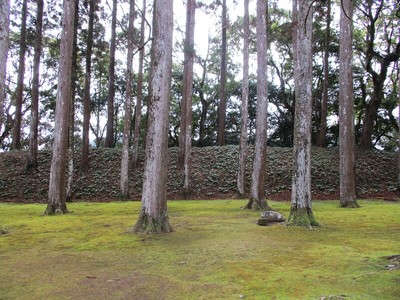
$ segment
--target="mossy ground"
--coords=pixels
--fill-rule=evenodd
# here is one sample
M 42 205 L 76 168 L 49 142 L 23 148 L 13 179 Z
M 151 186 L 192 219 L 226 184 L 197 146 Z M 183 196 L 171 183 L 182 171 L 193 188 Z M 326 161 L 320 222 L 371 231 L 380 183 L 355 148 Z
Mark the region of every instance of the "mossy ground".
M 0 204 L 0 299 L 240 299 L 318 299 L 332 295 L 345 295 L 345 299 L 398 299 L 400 295 L 400 270 L 388 270 L 384 265 L 389 263 L 383 257 L 400 253 L 400 204 L 380 201 L 360 201 L 361 209 L 340 209 L 338 201 L 313 202 L 313 212 L 320 226 L 313 230 L 278 225 L 263 227 L 255 225 L 260 213 L 241 209 L 246 200 L 220 201 L 169 201 L 169 218 L 176 232 L 154 235 L 137 235 L 129 233 L 138 217 L 140 202 L 88 203 L 68 203 L 69 214 L 53 216 L 42 216 L 45 205 L 33 205 Z M 268 202 L 274 209 L 288 216 L 291 203 Z

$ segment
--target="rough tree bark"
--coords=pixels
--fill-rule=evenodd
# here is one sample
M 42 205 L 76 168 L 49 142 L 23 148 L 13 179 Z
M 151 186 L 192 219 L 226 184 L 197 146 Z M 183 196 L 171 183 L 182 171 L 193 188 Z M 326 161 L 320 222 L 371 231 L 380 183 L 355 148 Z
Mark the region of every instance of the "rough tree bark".
M 43 13 L 43 0 L 37 0 L 37 9 L 36 26 L 35 39 L 33 68 L 32 91 L 31 116 L 30 132 L 29 147 L 29 152 L 27 166 L 28 170 L 37 166 L 38 146 L 38 135 L 39 113 L 39 75 L 40 61 L 42 49 L 42 35 Z
M 113 0 L 112 16 L 111 31 L 110 54 L 109 71 L 108 94 L 107 107 L 107 129 L 105 143 L 105 147 L 111 148 L 114 147 L 115 142 L 114 141 L 114 107 L 115 85 L 115 62 L 116 40 L 117 4 L 117 0 Z
M 126 85 L 125 105 L 124 112 L 123 140 L 122 149 L 121 165 L 120 182 L 120 187 L 121 197 L 125 199 L 129 198 L 129 148 L 131 123 L 132 111 L 132 90 L 133 72 L 132 68 L 133 62 L 132 63 L 135 44 L 134 43 L 134 32 L 135 4 L 135 0 L 130 0 L 129 22 L 127 36 L 128 41 L 127 58 Z
M 179 161 L 184 180 L 183 191 L 187 198 L 190 194 L 190 180 L 191 158 L 192 128 L 192 101 L 193 79 L 193 68 L 195 52 L 194 51 L 194 38 L 195 20 L 196 0 L 188 0 L 186 14 L 186 30 L 185 35 L 184 56 L 183 87 L 181 109 L 181 120 L 180 127 L 181 129 L 179 139 Z
M 221 53 L 221 64 L 219 90 L 219 94 L 220 98 L 218 110 L 218 120 L 217 143 L 220 146 L 224 146 L 225 142 L 225 129 L 226 107 L 226 83 L 227 61 L 227 11 L 226 0 L 223 0 L 222 5 L 222 30 Z
M 311 199 L 311 126 L 312 104 L 312 9 L 312 0 L 293 0 L 293 15 L 298 17 L 293 19 L 295 45 L 293 50 L 296 51 L 294 65 L 295 87 L 296 102 L 295 107 L 294 142 L 293 153 L 293 166 L 292 183 L 291 206 L 290 214 L 288 220 L 288 224 L 303 226 L 318 225 L 312 212 Z
M 96 5 L 95 0 L 89 0 L 89 16 L 88 33 L 86 41 L 86 46 L 85 79 L 84 91 L 83 102 L 83 113 L 82 136 L 82 151 L 81 166 L 83 171 L 89 170 L 89 140 L 90 118 L 90 101 L 91 71 L 92 54 L 93 40 L 93 30 L 95 11 Z
M 145 36 L 146 10 L 146 0 L 143 0 L 142 11 L 141 25 L 140 34 L 140 46 L 141 48 L 139 52 L 138 80 L 137 81 L 137 99 L 135 111 L 134 137 L 132 147 L 133 151 L 132 160 L 132 164 L 133 168 L 137 168 L 138 164 L 139 142 L 140 138 L 141 120 L 141 114 L 143 99 L 143 81 L 144 73 L 143 75 L 144 57 Z
M 168 121 L 171 87 L 172 47 L 173 17 L 173 1 L 169 0 L 154 0 L 153 33 L 153 41 L 151 53 L 150 86 L 149 92 L 150 98 L 150 105 L 146 149 L 146 157 L 142 197 L 142 208 L 137 222 L 134 228 L 134 232 L 171 232 L 172 230 L 168 217 L 166 196 L 167 162 Z
M 355 188 L 355 139 L 354 116 L 353 83 L 352 58 L 353 26 L 352 22 L 353 10 L 353 5 L 351 0 L 343 0 L 341 5 L 340 24 L 340 49 L 339 56 L 340 60 L 339 71 L 339 126 L 340 178 L 340 207 L 360 207 L 356 201 Z
M 327 1 L 327 11 L 326 13 L 327 17 L 326 26 L 326 30 L 324 44 L 324 62 L 323 64 L 324 72 L 323 93 L 321 105 L 321 109 L 320 126 L 318 134 L 317 146 L 322 147 L 326 146 L 327 122 L 328 97 L 329 79 L 329 50 L 330 34 L 331 12 L 331 0 Z
M 248 139 L 248 107 L 249 85 L 249 41 L 250 37 L 249 16 L 249 0 L 244 0 L 244 12 L 243 35 L 243 69 L 242 92 L 241 115 L 241 122 L 240 141 L 239 148 L 238 169 L 237 182 L 238 198 L 245 198 L 245 188 L 246 166 L 246 154 Z
M 17 150 L 21 149 L 21 135 L 22 113 L 23 92 L 24 86 L 25 62 L 26 45 L 27 9 L 27 0 L 23 0 L 22 6 L 22 10 L 20 40 L 19 44 L 20 44 L 19 62 L 18 73 L 17 86 L 15 102 L 15 117 L 13 130 L 13 134 L 12 149 Z
M 265 209 L 269 207 L 265 198 L 265 174 L 267 150 L 267 119 L 268 101 L 267 78 L 267 10 L 267 0 L 257 0 L 257 85 L 257 102 L 256 125 L 256 138 L 254 152 L 252 177 L 249 202 L 247 203 L 246 208 L 253 209 Z
M 68 137 L 68 174 L 66 190 L 66 202 L 72 202 L 72 191 L 74 175 L 75 164 L 74 163 L 75 139 L 75 99 L 76 83 L 78 80 L 78 67 L 77 54 L 78 50 L 77 39 L 78 35 L 77 31 L 79 22 L 79 15 L 80 14 L 76 13 L 74 19 L 73 47 L 71 79 L 71 94 L 70 103 Z M 79 0 L 75 0 L 75 12 L 77 12 L 79 8 Z
M 2 127 L 3 121 L 3 110 L 6 94 L 5 89 L 6 69 L 8 53 L 9 41 L 9 26 L 10 18 L 9 20 L 10 8 L 10 4 L 9 0 L 5 0 L 0 3 L 0 132 Z
M 75 0 L 63 0 L 63 7 L 62 32 L 61 38 L 60 51 L 59 75 L 57 91 L 54 133 L 53 152 L 50 173 L 48 201 L 47 207 L 44 213 L 49 214 L 68 213 L 65 194 L 65 175 L 67 147 L 68 133 L 69 105 L 70 107 L 71 78 L 73 43 L 75 4 Z

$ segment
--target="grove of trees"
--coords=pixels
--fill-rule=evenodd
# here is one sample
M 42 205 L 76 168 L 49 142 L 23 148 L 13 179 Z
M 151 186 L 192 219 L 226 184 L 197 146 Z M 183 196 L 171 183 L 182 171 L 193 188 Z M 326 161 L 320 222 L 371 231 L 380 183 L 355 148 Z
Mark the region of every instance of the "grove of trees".
M 154 230 L 171 231 L 166 212 L 165 187 L 166 147 L 180 146 L 180 162 L 186 195 L 190 195 L 190 147 L 240 145 L 238 180 L 238 195 L 250 195 L 249 208 L 266 208 L 264 178 L 267 146 L 293 147 L 293 180 L 290 222 L 297 224 L 317 224 L 312 212 L 310 183 L 311 177 L 311 146 L 340 147 L 341 193 L 340 206 L 356 207 L 354 154 L 357 148 L 393 151 L 398 149 L 399 126 L 397 122 L 400 74 L 398 63 L 400 56 L 400 3 L 395 0 L 354 1 L 308 0 L 293 0 L 291 8 L 276 0 L 239 1 L 235 0 L 141 0 L 43 0 L 9 0 L 0 3 L 0 151 L 29 150 L 28 170 L 35 170 L 38 150 L 50 148 L 53 152 L 47 213 L 66 212 L 66 199 L 72 184 L 73 167 L 85 172 L 90 166 L 90 149 L 98 147 L 122 148 L 120 195 L 128 199 L 129 175 L 137 165 L 140 148 L 146 151 L 145 174 L 142 203 L 143 207 L 135 231 L 146 230 L 150 225 Z M 255 148 L 251 189 L 245 192 L 244 181 L 246 149 L 250 146 Z M 71 161 L 73 151 L 81 153 L 80 165 Z

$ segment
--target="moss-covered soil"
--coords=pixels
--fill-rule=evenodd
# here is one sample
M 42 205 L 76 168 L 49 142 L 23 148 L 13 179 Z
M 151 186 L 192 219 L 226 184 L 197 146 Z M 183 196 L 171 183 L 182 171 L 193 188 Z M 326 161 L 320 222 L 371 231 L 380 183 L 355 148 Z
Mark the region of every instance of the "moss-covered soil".
M 400 203 L 360 200 L 361 209 L 340 209 L 338 201 L 316 201 L 313 205 L 314 214 L 320 226 L 312 230 L 278 225 L 262 227 L 256 225 L 259 213 L 240 208 L 246 204 L 246 200 L 216 200 L 212 201 L 169 201 L 170 221 L 175 231 L 171 233 L 147 236 L 128 233 L 137 220 L 140 208 L 140 202 L 86 203 L 73 203 L 68 205 L 71 214 L 52 216 L 41 216 L 45 208 L 44 204 L 0 204 L 0 299 L 375 299 L 400 299 L 400 273 L 395 260 L 400 251 Z M 290 203 L 268 201 L 272 207 L 288 217 Z
M 216 147 L 194 148 L 192 158 L 193 165 L 191 175 L 192 186 L 191 199 L 227 199 L 236 197 L 236 182 L 238 151 L 238 146 L 227 146 L 225 147 Z M 22 151 L 14 151 L 0 154 L 0 202 L 12 201 L 17 202 L 45 202 L 47 198 L 51 152 L 47 151 L 40 152 L 38 169 L 28 173 L 25 171 L 27 158 L 27 153 Z M 80 172 L 80 152 L 75 153 L 75 164 L 76 168 L 74 177 L 73 194 L 74 200 L 83 201 L 111 201 L 120 199 L 119 185 L 120 171 L 120 149 L 108 149 L 102 148 L 92 150 L 90 154 L 90 169 L 87 173 Z M 396 192 L 398 167 L 396 153 L 357 150 L 357 192 L 359 196 L 368 198 L 376 196 L 393 199 L 400 199 L 400 194 Z M 313 148 L 312 153 L 312 190 L 314 199 L 337 199 L 339 186 L 339 160 L 338 149 L 333 148 L 329 149 Z M 291 184 L 292 169 L 292 149 L 275 147 L 267 149 L 266 186 L 266 192 L 270 199 L 289 200 Z M 178 148 L 169 148 L 168 184 L 168 199 L 187 199 L 182 190 L 183 181 L 177 166 Z M 130 195 L 132 199 L 140 199 L 143 175 L 143 152 L 139 156 L 140 161 L 139 168 L 130 173 Z M 252 150 L 249 149 L 247 159 L 247 192 L 249 189 L 251 174 Z

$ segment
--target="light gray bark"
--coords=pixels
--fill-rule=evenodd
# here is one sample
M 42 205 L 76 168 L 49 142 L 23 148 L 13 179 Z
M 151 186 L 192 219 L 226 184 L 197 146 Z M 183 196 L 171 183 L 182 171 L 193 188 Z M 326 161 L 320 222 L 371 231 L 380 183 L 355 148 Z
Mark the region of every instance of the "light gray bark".
M 354 116 L 353 83 L 352 58 L 352 27 L 353 6 L 351 0 L 343 0 L 341 5 L 340 24 L 340 39 L 339 92 L 339 114 L 340 172 L 340 207 L 358 207 L 355 194 L 355 139 Z
M 9 26 L 10 18 L 9 20 L 10 8 L 10 4 L 9 0 L 5 0 L 0 3 L 0 132 L 2 127 L 3 121 L 3 109 L 6 95 L 5 90 L 6 69 L 8 53 L 9 41 Z
M 244 0 L 244 12 L 243 35 L 243 69 L 242 92 L 241 115 L 241 129 L 240 136 L 239 153 L 238 170 L 237 183 L 238 197 L 241 198 L 245 197 L 245 187 L 246 165 L 246 154 L 248 139 L 248 107 L 249 85 L 249 39 L 250 35 L 249 18 L 249 0 Z
M 135 2 L 134 0 L 130 0 L 130 11 L 129 15 L 128 36 L 127 62 L 126 81 L 126 88 L 125 103 L 124 116 L 123 139 L 122 150 L 121 165 L 120 184 L 121 196 L 126 199 L 129 197 L 129 154 L 130 132 L 131 127 L 132 107 L 132 91 L 133 71 L 132 67 L 133 63 L 134 41 L 134 34 Z
M 312 104 L 312 15 L 312 0 L 299 0 L 293 2 L 293 15 L 298 17 L 293 20 L 294 32 L 296 44 L 294 48 L 295 54 L 294 70 L 295 82 L 295 93 L 296 97 L 295 112 L 294 136 L 293 159 L 292 190 L 291 199 L 291 210 L 288 222 L 294 225 L 308 226 L 317 224 L 312 213 L 311 202 L 311 126 Z
M 154 0 L 153 33 L 153 41 L 151 55 L 151 64 L 150 87 L 149 91 L 150 99 L 150 105 L 146 146 L 146 159 L 144 171 L 144 178 L 142 196 L 142 206 L 140 215 L 134 229 L 135 232 L 168 232 L 172 231 L 168 218 L 166 197 L 167 161 L 168 122 L 171 88 L 172 48 L 173 16 L 173 0 Z
M 117 0 L 113 0 L 112 16 L 111 33 L 110 51 L 109 74 L 108 90 L 107 113 L 107 130 L 105 142 L 105 146 L 110 148 L 114 147 L 114 107 L 115 85 L 115 63 L 116 41 L 117 3 Z
M 133 150 L 132 160 L 132 164 L 133 168 L 137 168 L 138 164 L 139 142 L 140 137 L 141 121 L 141 113 L 143 98 L 143 82 L 144 50 L 144 41 L 146 17 L 146 0 L 143 0 L 142 11 L 141 25 L 140 34 L 140 46 L 141 48 L 139 52 L 139 65 L 137 87 L 137 99 L 135 113 L 134 136 L 132 148 Z
M 50 173 L 48 203 L 44 214 L 49 214 L 64 213 L 68 212 L 66 204 L 65 189 L 65 175 L 68 133 L 68 127 L 71 85 L 71 74 L 73 43 L 73 32 L 75 8 L 75 0 L 63 0 L 63 8 L 62 31 L 60 49 L 59 77 L 57 89 L 56 107 L 54 133 L 53 152 Z
M 268 207 L 268 205 L 265 199 L 265 174 L 267 149 L 267 115 L 268 101 L 267 78 L 267 18 L 266 14 L 267 8 L 267 1 L 263 0 L 257 0 L 257 83 L 257 102 L 256 125 L 256 138 L 254 152 L 252 177 L 249 202 L 246 207 L 251 209 L 264 209 Z
M 181 131 L 179 139 L 179 154 L 184 181 L 183 188 L 183 193 L 188 197 L 190 193 L 190 181 L 192 134 L 192 107 L 193 73 L 194 55 L 195 57 L 194 42 L 195 16 L 196 1 L 194 0 L 188 0 L 187 5 L 186 20 L 185 47 L 183 78 L 183 86 L 181 110 Z
M 219 93 L 220 98 L 218 110 L 218 117 L 217 144 L 222 147 L 225 143 L 225 134 L 226 102 L 226 83 L 227 61 L 227 11 L 226 0 L 222 0 L 222 31 L 221 54 L 221 68 L 220 72 Z
M 20 47 L 18 73 L 17 86 L 15 98 L 15 114 L 13 132 L 12 149 L 16 150 L 21 149 L 21 135 L 22 113 L 23 92 L 24 86 L 25 62 L 26 45 L 27 9 L 27 0 L 23 0 L 22 5 L 22 9 L 20 39 L 19 43 Z
M 37 0 L 37 9 L 36 24 L 34 58 L 32 88 L 31 118 L 30 130 L 29 147 L 29 153 L 27 166 L 29 170 L 29 168 L 37 166 L 38 146 L 38 135 L 39 113 L 39 75 L 40 61 L 42 49 L 42 38 L 43 4 L 43 0 Z

